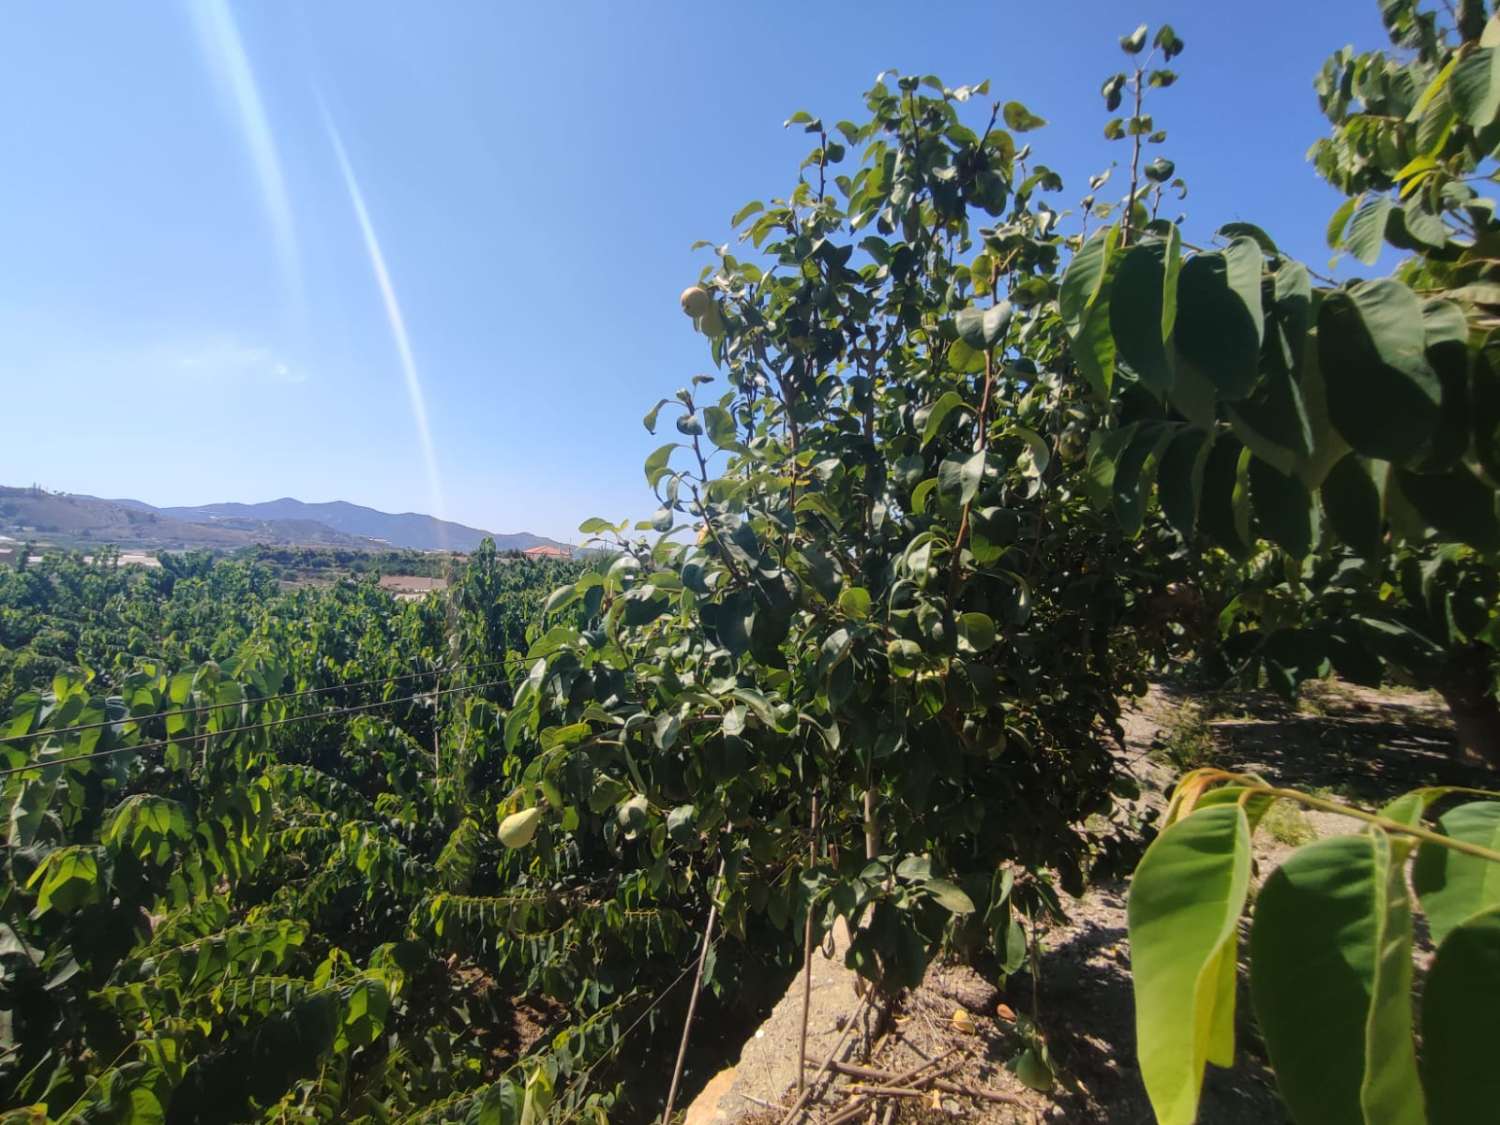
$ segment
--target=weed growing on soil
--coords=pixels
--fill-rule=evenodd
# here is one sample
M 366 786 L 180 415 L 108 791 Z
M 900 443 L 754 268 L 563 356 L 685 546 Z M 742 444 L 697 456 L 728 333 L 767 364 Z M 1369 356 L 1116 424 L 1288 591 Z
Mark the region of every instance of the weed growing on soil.
M 1202 709 L 1196 704 L 1185 704 L 1171 723 L 1164 728 L 1154 741 L 1150 756 L 1156 761 L 1173 766 L 1179 770 L 1189 770 L 1214 764 L 1218 757 L 1218 749 L 1215 743 L 1212 729 L 1203 717 Z
M 1297 847 L 1312 842 L 1317 835 L 1303 812 L 1296 805 L 1283 800 L 1274 802 L 1261 821 L 1261 828 L 1274 840 L 1289 847 Z

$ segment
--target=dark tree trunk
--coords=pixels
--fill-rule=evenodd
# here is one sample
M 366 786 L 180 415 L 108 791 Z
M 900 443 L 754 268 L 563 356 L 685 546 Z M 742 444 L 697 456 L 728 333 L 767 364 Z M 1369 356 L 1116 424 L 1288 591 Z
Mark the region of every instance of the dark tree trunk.
M 1440 680 L 1435 686 L 1448 706 L 1456 731 L 1461 755 L 1494 768 L 1500 768 L 1500 704 L 1495 697 L 1495 682 L 1490 663 L 1490 651 L 1487 647 L 1475 645 L 1462 650 L 1451 659 Z

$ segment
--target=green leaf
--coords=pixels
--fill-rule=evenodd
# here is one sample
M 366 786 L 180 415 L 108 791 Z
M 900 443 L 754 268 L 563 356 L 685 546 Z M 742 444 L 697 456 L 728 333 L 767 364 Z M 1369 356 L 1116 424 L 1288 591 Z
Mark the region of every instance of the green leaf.
M 1199 511 L 1199 525 L 1203 532 L 1224 549 L 1237 556 L 1246 555 L 1251 545 L 1242 532 L 1235 507 L 1239 463 L 1245 451 L 1241 442 L 1231 434 L 1220 433 L 1215 439 L 1206 459 Z
M 1070 336 L 1077 337 L 1082 329 L 1086 314 L 1099 297 L 1106 275 L 1106 265 L 1118 238 L 1118 228 L 1109 227 L 1090 238 L 1072 257 L 1060 283 L 1059 304 L 1065 327 Z
M 1254 514 L 1264 534 L 1293 557 L 1300 560 L 1309 554 L 1316 540 L 1318 519 L 1311 495 L 1303 484 L 1295 476 L 1284 474 L 1253 455 L 1249 467 L 1250 491 Z
M 1139 53 L 1145 45 L 1148 29 L 1147 24 L 1141 24 L 1133 32 L 1119 38 L 1120 47 L 1126 52 L 1133 55 Z
M 1232 1065 L 1234 1050 L 1234 998 L 1238 920 L 1248 894 L 1251 853 L 1250 831 L 1245 812 L 1239 805 L 1223 805 L 1199 810 L 1168 827 L 1147 849 L 1130 884 L 1128 918 L 1139 1066 L 1159 1125 L 1188 1125 L 1195 1120 L 1205 1064 Z
M 719 406 L 708 406 L 701 412 L 708 436 L 716 447 L 722 449 L 740 449 L 739 435 L 733 418 L 729 411 Z
M 36 914 L 43 914 L 52 908 L 68 914 L 85 905 L 100 901 L 104 887 L 101 880 L 97 850 L 79 844 L 53 850 L 37 867 L 28 880 L 27 887 L 37 889 Z
M 1264 229 L 1253 223 L 1236 221 L 1224 224 L 1216 231 L 1216 236 L 1230 240 L 1241 237 L 1248 237 L 1257 243 L 1265 254 L 1279 256 L 1281 252 L 1274 241 Z
M 1008 128 L 1018 132 L 1027 132 L 1046 125 L 1046 120 L 1032 113 L 1023 105 L 1015 100 L 1006 103 L 1003 109 L 1003 118 Z
M 1178 284 L 1182 262 L 1181 253 L 1181 235 L 1176 225 L 1169 222 L 1163 244 L 1163 259 L 1161 336 L 1164 343 L 1171 341 L 1177 317 L 1177 300 Z
M 1397 281 L 1380 279 L 1330 293 L 1320 303 L 1318 315 L 1318 355 L 1328 415 L 1334 427 L 1356 451 L 1381 460 L 1402 461 L 1419 451 L 1433 433 L 1439 419 L 1440 385 L 1425 356 L 1425 337 L 1421 303 L 1411 290 Z
M 654 434 L 656 429 L 660 409 L 672 400 L 662 398 L 643 418 L 643 425 L 650 433 Z
M 666 825 L 668 833 L 675 839 L 690 838 L 696 818 L 696 809 L 694 805 L 688 804 L 675 807 L 668 815 Z
M 1491 1118 L 1500 1102 L 1500 1067 L 1495 1066 L 1495 1044 L 1500 1041 L 1500 906 L 1473 915 L 1450 931 L 1442 942 L 1426 978 L 1422 1004 L 1423 1049 L 1421 1068 L 1430 1125 L 1468 1125 Z
M 670 471 L 669 463 L 672 452 L 680 447 L 681 443 L 671 442 L 660 447 L 651 453 L 645 461 L 644 468 L 646 479 L 649 485 L 654 488 L 660 478 Z
M 1120 259 L 1114 252 L 1119 234 L 1118 227 L 1111 226 L 1085 243 L 1071 260 L 1060 285 L 1059 302 L 1065 325 L 1073 341 L 1072 354 L 1096 397 L 1107 401 L 1113 381 L 1115 346 L 1110 327 L 1110 302 L 1107 283 L 1111 281 Z
M 955 409 L 963 408 L 968 409 L 967 405 L 958 393 L 950 390 L 943 393 L 928 413 L 922 436 L 922 445 L 927 445 L 937 436 L 948 417 Z
M 1110 327 L 1120 356 L 1149 388 L 1159 392 L 1168 391 L 1174 378 L 1166 343 L 1170 334 L 1170 320 L 1175 320 L 1175 284 L 1172 296 L 1174 306 L 1170 318 L 1165 307 L 1166 273 L 1164 262 L 1168 247 L 1159 241 L 1131 247 L 1120 261 L 1112 283 L 1109 298 Z
M 940 464 L 938 477 L 940 489 L 945 492 L 957 492 L 960 504 L 967 504 L 974 498 L 982 481 L 985 463 L 985 453 L 979 450 L 966 458 L 948 457 Z
M 1178 283 L 1175 340 L 1179 365 L 1187 365 L 1215 387 L 1220 397 L 1233 401 L 1248 396 L 1258 375 L 1263 323 L 1260 279 L 1263 256 L 1253 240 L 1238 237 L 1225 251 L 1197 254 L 1182 265 Z
M 1343 235 L 1350 218 L 1358 202 L 1358 197 L 1350 197 L 1336 209 L 1329 222 L 1325 234 L 1326 242 L 1331 249 L 1339 249 L 1343 244 Z
M 1434 943 L 1441 945 L 1450 933 L 1471 915 L 1500 905 L 1500 864 L 1458 852 L 1438 844 L 1422 842 L 1412 872 L 1412 882 L 1428 919 Z M 1439 829 L 1445 836 L 1500 852 L 1500 802 L 1476 801 L 1455 807 L 1439 819 Z
M 965 915 L 974 913 L 975 907 L 970 897 L 954 883 L 943 879 L 930 879 L 924 885 L 927 892 L 941 905 L 954 915 Z
M 1491 124 L 1500 108 L 1500 62 L 1493 48 L 1483 47 L 1464 57 L 1454 68 L 1447 85 L 1449 96 L 1455 110 L 1466 123 L 1477 129 Z
M 1384 242 L 1385 231 L 1392 205 L 1390 199 L 1382 194 L 1371 194 L 1366 196 L 1355 211 L 1344 235 L 1343 244 L 1355 257 L 1366 264 L 1373 264 L 1378 257 Z
M 1012 307 L 1009 301 L 1003 300 L 986 309 L 975 306 L 960 310 L 955 317 L 955 326 L 961 338 L 972 347 L 982 351 L 991 348 L 1003 338 L 1012 316 Z
M 841 591 L 837 600 L 840 609 L 851 616 L 860 619 L 864 619 L 868 617 L 871 604 L 871 597 L 868 591 L 861 587 L 848 587 Z
M 977 653 L 986 651 L 995 644 L 996 632 L 994 623 L 990 616 L 981 612 L 965 612 L 958 616 L 958 628 L 960 640 L 969 650 Z
M 1209 450 L 1207 432 L 1196 428 L 1187 428 L 1179 431 L 1171 440 L 1162 455 L 1157 475 L 1159 499 L 1163 514 L 1174 529 L 1186 540 L 1191 540 L 1196 527 L 1205 466 Z
M 1500 524 L 1495 511 L 1496 492 L 1460 463 L 1443 474 L 1419 474 L 1397 467 L 1395 473 L 1401 493 L 1421 517 L 1444 537 L 1488 551 L 1500 547 Z
M 1364 460 L 1355 454 L 1348 454 L 1331 469 L 1321 487 L 1320 494 L 1330 527 L 1340 540 L 1367 558 L 1375 557 L 1379 553 L 1383 532 L 1380 494 Z
M 1175 163 L 1163 157 L 1157 157 L 1148 163 L 1142 170 L 1148 179 L 1156 183 L 1163 183 L 1172 178 L 1175 171 Z
M 1258 896 L 1251 936 L 1251 983 L 1254 1005 L 1282 1096 L 1295 1120 L 1323 1125 L 1421 1125 L 1424 1119 L 1412 1031 L 1411 990 L 1412 977 L 1411 918 L 1402 865 L 1385 832 L 1322 838 L 1296 851 L 1267 880 Z
M 748 217 L 764 210 L 764 204 L 759 201 L 750 201 L 731 217 L 731 227 L 737 227 Z
M 1125 532 L 1130 535 L 1137 534 L 1142 524 L 1146 501 L 1149 495 L 1150 475 L 1148 463 L 1168 438 L 1169 432 L 1163 423 L 1144 423 L 1139 426 L 1130 442 L 1116 459 L 1113 483 L 1113 500 L 1116 513 Z

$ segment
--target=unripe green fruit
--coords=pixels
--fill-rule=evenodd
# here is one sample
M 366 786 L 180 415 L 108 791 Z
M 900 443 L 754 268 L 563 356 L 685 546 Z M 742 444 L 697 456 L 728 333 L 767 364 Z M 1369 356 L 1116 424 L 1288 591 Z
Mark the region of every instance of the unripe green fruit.
M 691 286 L 683 291 L 680 297 L 680 303 L 684 313 L 695 319 L 701 317 L 713 304 L 710 294 L 700 286 Z
M 516 849 L 524 847 L 530 843 L 534 836 L 541 816 L 541 808 L 533 807 L 507 816 L 500 824 L 499 833 L 501 841 L 508 848 Z
M 712 337 L 723 334 L 725 328 L 723 320 L 717 305 L 710 299 L 707 307 L 703 313 L 695 318 L 695 327 L 705 335 Z

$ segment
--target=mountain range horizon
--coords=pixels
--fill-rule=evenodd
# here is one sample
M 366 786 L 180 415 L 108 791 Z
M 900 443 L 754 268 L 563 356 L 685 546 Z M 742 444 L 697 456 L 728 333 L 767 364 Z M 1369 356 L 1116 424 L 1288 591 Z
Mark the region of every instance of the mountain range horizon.
M 568 543 L 527 531 L 497 532 L 417 512 L 392 513 L 342 500 L 310 502 L 287 496 L 256 503 L 232 501 L 186 506 L 159 506 L 134 498 L 103 498 L 87 494 L 52 492 L 38 486 L 26 488 L 0 486 L 0 534 L 12 539 L 46 537 L 67 546 L 110 543 L 125 547 L 232 549 L 257 543 L 376 550 L 386 547 L 419 550 L 470 552 L 488 537 L 502 550 L 522 550 L 539 546 L 573 547 Z

